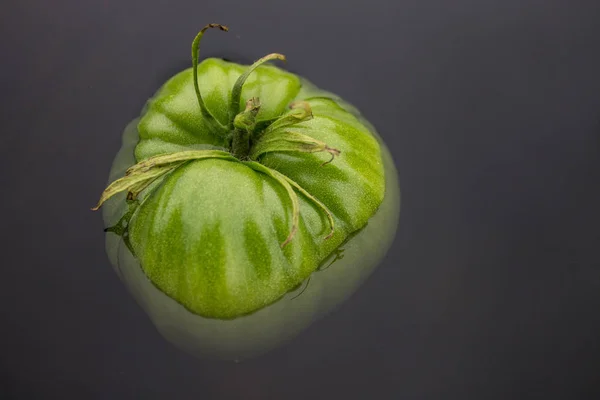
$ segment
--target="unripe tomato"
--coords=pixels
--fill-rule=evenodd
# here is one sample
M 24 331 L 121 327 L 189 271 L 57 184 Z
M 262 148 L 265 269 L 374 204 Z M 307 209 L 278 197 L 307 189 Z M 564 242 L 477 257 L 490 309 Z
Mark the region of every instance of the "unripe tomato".
M 174 344 L 194 354 L 230 359 L 248 358 L 266 351 L 294 336 L 348 297 L 379 263 L 392 242 L 397 227 L 399 211 L 399 191 L 396 171 L 391 156 L 372 125 L 344 100 L 309 83 L 306 79 L 264 62 L 284 57 L 273 53 L 247 67 L 211 57 L 198 64 L 198 45 L 207 27 L 227 28 L 212 23 L 200 32 L 192 46 L 193 67 L 171 77 L 146 104 L 140 116 L 125 128 L 122 147 L 113 163 L 108 185 L 96 209 L 103 205 L 108 255 L 118 274 L 164 336 Z

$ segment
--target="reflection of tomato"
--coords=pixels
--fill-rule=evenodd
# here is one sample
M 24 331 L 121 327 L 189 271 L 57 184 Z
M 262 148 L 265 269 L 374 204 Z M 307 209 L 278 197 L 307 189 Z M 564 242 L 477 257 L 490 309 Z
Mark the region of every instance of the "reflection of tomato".
M 396 172 L 389 153 L 371 125 L 351 105 L 295 75 L 261 63 L 283 56 L 271 54 L 249 67 L 209 58 L 197 66 L 173 76 L 148 102 L 140 117 L 125 129 L 122 149 L 117 155 L 110 176 L 111 183 L 102 196 L 107 233 L 107 249 L 113 265 L 164 336 L 177 345 L 193 353 L 240 359 L 262 352 L 293 336 L 347 297 L 380 261 L 395 235 L 399 209 L 399 195 Z M 195 57 L 203 29 L 194 44 Z

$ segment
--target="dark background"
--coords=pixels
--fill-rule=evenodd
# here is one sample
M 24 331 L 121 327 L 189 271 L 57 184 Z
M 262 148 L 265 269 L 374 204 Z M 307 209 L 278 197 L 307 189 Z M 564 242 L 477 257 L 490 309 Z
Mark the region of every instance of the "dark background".
M 271 1 L 8 0 L 0 6 L 1 83 L 0 206 L 4 210 L 1 229 L 0 328 L 1 399 L 549 399 L 591 399 L 600 394 L 600 256 L 598 252 L 600 216 L 600 5 L 597 1 L 465 0 Z M 135 117 L 146 99 L 171 75 L 189 65 L 189 48 L 196 31 L 209 22 L 228 24 L 229 34 L 212 31 L 205 37 L 201 57 L 219 56 L 246 63 L 274 51 L 288 55 L 287 67 L 353 102 L 374 123 L 392 151 L 399 171 L 403 200 L 399 230 L 392 250 L 372 278 L 342 307 L 288 344 L 258 359 L 239 364 L 196 360 L 165 342 L 117 278 L 105 255 L 101 216 L 89 210 L 102 191 L 125 124 Z

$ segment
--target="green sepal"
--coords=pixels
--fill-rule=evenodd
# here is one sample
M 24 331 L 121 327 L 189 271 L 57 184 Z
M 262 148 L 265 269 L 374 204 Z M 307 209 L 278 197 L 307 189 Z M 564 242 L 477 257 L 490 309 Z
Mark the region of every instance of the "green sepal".
M 201 94 L 198 82 L 198 72 L 199 50 L 199 45 L 204 34 L 209 28 L 216 28 L 226 32 L 228 31 L 228 27 L 220 24 L 212 23 L 205 26 L 196 36 L 192 43 L 192 51 L 191 49 L 192 59 L 193 79 L 194 87 L 197 99 L 202 116 L 210 126 L 217 131 L 225 132 L 225 127 L 218 121 L 206 107 Z
M 136 199 L 139 193 L 149 186 L 152 182 L 179 167 L 188 161 L 210 158 L 217 158 L 237 161 L 237 159 L 227 152 L 216 150 L 191 150 L 159 155 L 147 159 L 131 167 L 126 171 L 125 176 L 113 182 L 104 190 L 98 203 L 92 210 L 98 210 L 104 202 L 118 193 L 125 191 L 129 192 L 128 193 L 127 199 Z
M 331 155 L 331 159 L 320 165 L 324 165 L 332 161 L 332 160 L 341 153 L 338 149 L 332 148 L 325 143 L 321 141 L 300 133 L 288 131 L 283 132 L 279 131 L 266 134 L 254 145 L 250 153 L 250 159 L 255 160 L 265 153 L 274 152 L 297 152 L 306 153 L 327 152 Z
M 110 232 L 122 237 L 124 242 L 128 248 L 131 253 L 135 255 L 134 250 L 129 239 L 129 224 L 134 214 L 138 208 L 140 204 L 139 199 L 127 199 L 126 202 L 128 207 L 128 211 L 123 215 L 115 225 L 109 227 L 104 230 L 106 232 Z
M 324 212 L 330 225 L 330 232 L 324 239 L 326 240 L 333 236 L 335 229 L 335 225 L 332 214 L 326 206 L 316 198 L 291 179 L 275 170 L 256 162 L 246 162 L 245 164 L 257 171 L 264 173 L 278 181 L 286 190 L 292 203 L 293 221 L 291 232 L 284 242 L 281 245 L 282 248 L 290 242 L 294 236 L 297 230 L 299 217 L 299 203 L 298 198 L 293 189 L 298 191 Z
M 239 76 L 234 85 L 231 91 L 231 95 L 229 107 L 229 117 L 232 123 L 238 111 L 243 86 L 247 79 L 254 70 L 261 65 L 270 60 L 278 59 L 283 61 L 287 60 L 283 54 L 273 53 L 265 56 L 258 60 L 249 67 L 248 67 L 244 73 Z
M 278 129 L 291 126 L 311 119 L 313 118 L 312 110 L 309 103 L 304 101 L 293 102 L 289 107 L 291 110 L 280 117 L 269 120 L 265 120 L 257 121 L 256 124 L 263 124 L 268 125 L 264 130 L 263 135 Z

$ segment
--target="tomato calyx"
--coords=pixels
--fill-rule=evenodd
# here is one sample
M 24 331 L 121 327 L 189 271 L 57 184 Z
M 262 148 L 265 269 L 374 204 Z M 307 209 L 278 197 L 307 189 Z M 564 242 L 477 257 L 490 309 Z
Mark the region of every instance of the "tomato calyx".
M 290 104 L 289 111 L 275 118 L 264 120 L 256 120 L 260 107 L 260 99 L 254 97 L 247 100 L 245 110 L 238 112 L 244 83 L 256 68 L 269 61 L 274 60 L 286 61 L 285 55 L 277 53 L 271 53 L 254 62 L 236 81 L 232 89 L 229 105 L 229 126 L 223 126 L 210 112 L 206 107 L 199 89 L 198 76 L 199 44 L 204 34 L 209 28 L 217 28 L 223 31 L 228 31 L 228 27 L 218 24 L 207 24 L 198 34 L 192 44 L 192 57 L 194 86 L 198 102 L 203 117 L 214 130 L 222 135 L 224 131 L 230 152 L 237 158 L 243 161 L 251 160 L 257 161 L 260 156 L 269 152 L 301 152 L 305 153 L 326 152 L 331 155 L 331 159 L 321 165 L 329 163 L 340 154 L 339 150 L 330 147 L 325 143 L 300 133 L 291 131 L 287 128 L 308 120 L 312 118 L 312 111 L 308 102 L 301 101 Z

